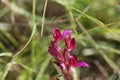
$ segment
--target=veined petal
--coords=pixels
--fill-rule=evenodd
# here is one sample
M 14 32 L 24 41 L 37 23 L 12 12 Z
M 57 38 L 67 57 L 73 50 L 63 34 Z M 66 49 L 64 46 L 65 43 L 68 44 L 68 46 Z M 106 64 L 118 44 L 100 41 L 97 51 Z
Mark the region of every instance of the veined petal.
M 62 60 L 62 56 L 60 54 L 60 49 L 58 45 L 54 42 L 51 42 L 51 47 L 50 45 L 48 51 L 51 55 L 60 60 Z
M 70 59 L 70 66 L 75 67 L 77 66 L 78 60 L 77 62 L 77 57 L 74 53 L 73 56 L 69 57 Z
M 78 63 L 77 62 L 77 66 L 85 67 L 89 67 L 89 66 L 86 62 L 82 61 Z
M 56 78 L 56 80 L 61 80 L 58 78 Z
M 67 47 L 68 51 L 72 51 L 75 47 L 76 46 L 75 41 L 75 39 L 73 37 L 72 39 L 70 35 L 68 38 L 65 38 L 65 43 Z
M 62 37 L 61 33 L 59 29 L 60 28 L 57 28 L 55 27 L 52 33 L 53 36 L 56 42 L 57 42 L 61 41 Z
M 60 62 L 53 62 L 62 69 L 65 69 L 66 67 L 64 63 Z
M 71 35 L 72 31 L 70 30 L 65 30 L 62 34 L 62 38 L 64 38 L 68 35 Z
M 70 48 L 72 51 L 75 47 L 75 39 L 73 37 L 70 43 Z

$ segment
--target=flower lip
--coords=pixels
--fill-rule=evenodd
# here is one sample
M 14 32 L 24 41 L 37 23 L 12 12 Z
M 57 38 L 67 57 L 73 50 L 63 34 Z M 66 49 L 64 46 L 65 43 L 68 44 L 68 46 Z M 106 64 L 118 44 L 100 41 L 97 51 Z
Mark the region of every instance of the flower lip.
M 70 60 L 70 65 L 73 67 L 79 67 L 77 66 L 85 67 L 89 67 L 89 65 L 85 62 L 84 61 L 78 62 L 77 57 L 74 53 Z
M 62 38 L 64 38 L 68 35 L 71 35 L 72 31 L 70 30 L 65 30 L 62 34 Z
M 86 62 L 82 61 L 78 63 L 77 66 L 85 67 L 89 67 L 89 66 Z

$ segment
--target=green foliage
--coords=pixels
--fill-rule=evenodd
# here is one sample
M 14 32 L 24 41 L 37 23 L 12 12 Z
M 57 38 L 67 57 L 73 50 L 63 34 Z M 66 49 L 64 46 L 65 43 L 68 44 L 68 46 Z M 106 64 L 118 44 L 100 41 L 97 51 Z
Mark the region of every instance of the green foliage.
M 63 0 L 49 0 L 47 4 L 49 5 L 46 10 L 46 16 L 43 23 L 42 14 L 44 10 L 45 1 L 47 1 L 47 0 L 16 0 L 18 1 L 12 0 L 2 0 L 2 3 L 0 3 L 0 80 L 50 80 L 50 76 L 51 76 L 55 79 L 56 77 L 60 76 L 61 80 L 64 80 L 63 76 L 61 76 L 61 74 L 57 66 L 53 63 L 54 61 L 48 52 L 48 47 L 52 39 L 51 34 L 54 25 L 58 26 L 61 30 L 70 29 L 74 30 L 73 31 L 73 36 L 75 37 L 77 45 L 75 50 L 71 53 L 76 53 L 78 56 L 79 60 L 84 60 L 89 63 L 90 67 L 87 69 L 77 68 L 77 71 L 80 76 L 81 80 L 93 80 L 93 78 L 102 80 L 119 80 L 120 78 L 120 35 L 120 13 L 119 8 L 120 10 L 119 0 Z M 43 36 L 41 36 L 41 24 L 43 24 L 44 24 L 43 29 Z M 76 79 L 76 75 L 74 72 L 75 77 Z

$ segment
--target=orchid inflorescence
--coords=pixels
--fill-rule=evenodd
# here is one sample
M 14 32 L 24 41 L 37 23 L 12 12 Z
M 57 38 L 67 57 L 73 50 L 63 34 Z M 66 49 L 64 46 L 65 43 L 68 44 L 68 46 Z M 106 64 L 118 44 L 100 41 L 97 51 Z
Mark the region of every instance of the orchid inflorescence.
M 54 57 L 55 57 L 56 61 L 54 63 L 60 68 L 62 73 L 66 80 L 73 80 L 72 73 L 74 70 L 74 68 L 79 66 L 84 67 L 88 67 L 89 65 L 85 62 L 84 61 L 78 62 L 76 54 L 71 55 L 70 52 L 75 49 L 76 46 L 75 39 L 71 37 L 71 35 L 72 31 L 70 30 L 65 30 L 62 34 L 59 29 L 60 28 L 55 27 L 52 33 L 53 38 L 54 36 L 54 41 L 51 41 L 51 45 L 50 45 L 48 50 L 50 54 Z M 65 46 L 64 48 L 60 48 L 59 43 L 60 45 L 60 41 L 61 42 L 64 41 L 65 45 Z

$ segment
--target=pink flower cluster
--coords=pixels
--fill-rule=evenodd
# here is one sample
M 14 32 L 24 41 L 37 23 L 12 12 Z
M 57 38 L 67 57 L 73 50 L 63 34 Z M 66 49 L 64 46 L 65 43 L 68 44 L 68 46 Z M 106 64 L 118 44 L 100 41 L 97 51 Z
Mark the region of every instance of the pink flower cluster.
M 75 39 L 71 37 L 71 35 L 72 31 L 70 30 L 65 30 L 62 34 L 59 29 L 60 28 L 55 27 L 52 33 L 53 37 L 54 37 L 54 41 L 51 41 L 51 45 L 50 45 L 48 50 L 50 54 L 54 57 L 55 57 L 56 61 L 57 62 L 53 62 L 58 66 L 59 66 L 63 73 L 65 77 L 69 75 L 70 76 L 72 75 L 72 71 L 73 71 L 75 67 L 80 66 L 84 67 L 88 67 L 89 65 L 85 62 L 84 61 L 78 62 L 76 55 L 76 54 L 71 55 L 70 52 L 75 49 L 76 46 Z M 65 45 L 65 46 L 64 48 L 60 48 L 59 45 L 61 41 L 64 41 Z M 68 78 L 67 80 L 69 80 Z

